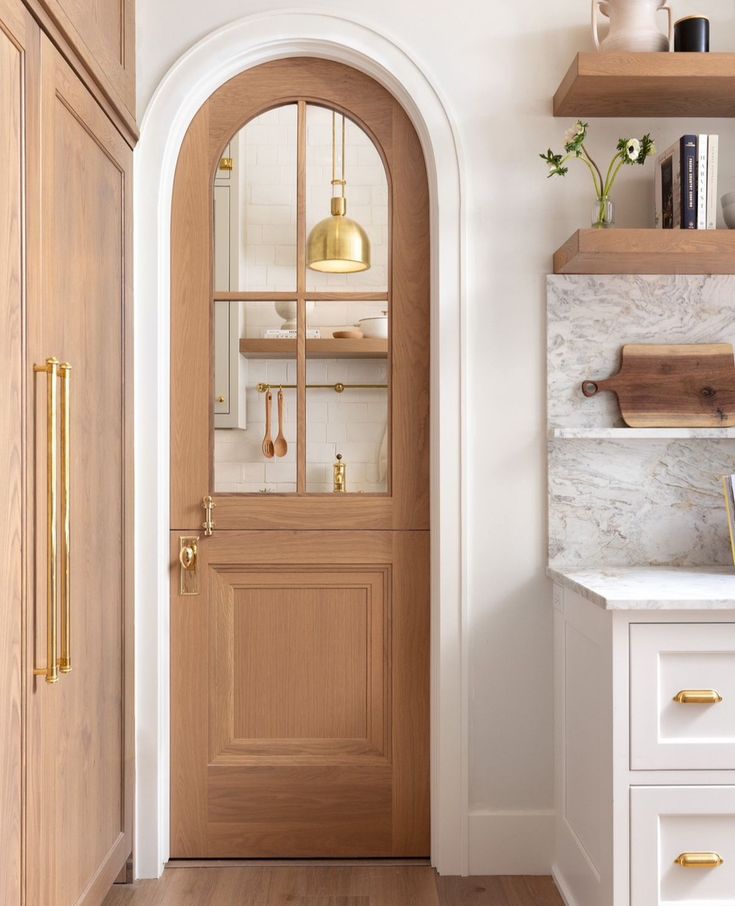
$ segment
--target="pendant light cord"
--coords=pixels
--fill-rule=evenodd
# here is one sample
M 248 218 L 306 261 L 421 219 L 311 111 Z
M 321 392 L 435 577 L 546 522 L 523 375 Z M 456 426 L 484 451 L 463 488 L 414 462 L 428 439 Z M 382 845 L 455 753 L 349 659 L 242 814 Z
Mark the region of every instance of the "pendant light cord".
M 332 186 L 341 185 L 341 197 L 345 198 L 345 188 L 346 184 L 345 173 L 346 139 L 346 126 L 344 114 L 341 114 L 341 179 L 337 179 L 337 128 L 336 124 L 337 112 L 333 109 L 332 114 Z

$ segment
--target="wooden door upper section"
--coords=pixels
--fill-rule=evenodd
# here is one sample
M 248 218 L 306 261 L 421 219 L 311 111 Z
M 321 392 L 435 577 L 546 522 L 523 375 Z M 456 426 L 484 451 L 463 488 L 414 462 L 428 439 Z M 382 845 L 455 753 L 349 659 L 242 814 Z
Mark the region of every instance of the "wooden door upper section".
M 365 74 L 332 61 L 300 58 L 272 62 L 247 71 L 230 80 L 205 103 L 192 122 L 183 143 L 175 177 L 172 214 L 171 381 L 171 528 L 198 532 L 203 520 L 202 497 L 214 495 L 216 529 L 429 529 L 429 359 L 430 307 L 428 187 L 425 164 L 418 136 L 403 108 L 387 90 Z M 214 179 L 223 150 L 244 125 L 266 111 L 289 104 L 299 107 L 297 182 L 302 187 L 297 194 L 299 245 L 298 266 L 298 371 L 299 474 L 303 476 L 306 418 L 305 386 L 306 331 L 306 299 L 334 298 L 337 294 L 305 292 L 304 148 L 306 144 L 305 105 L 323 106 L 344 114 L 369 136 L 382 159 L 388 186 L 388 307 L 390 311 L 390 338 L 388 343 L 390 467 L 389 491 L 384 494 L 309 494 L 302 476 L 295 494 L 216 494 L 213 479 L 213 314 L 214 304 L 213 243 Z M 234 293 L 233 297 L 247 299 L 248 293 Z M 248 294 L 262 300 L 264 293 Z
M 50 36 L 61 48 L 79 74 L 83 77 L 99 102 L 107 108 L 116 124 L 129 142 L 133 143 L 138 136 L 135 122 L 136 100 L 135 59 L 135 0 L 25 0 Z

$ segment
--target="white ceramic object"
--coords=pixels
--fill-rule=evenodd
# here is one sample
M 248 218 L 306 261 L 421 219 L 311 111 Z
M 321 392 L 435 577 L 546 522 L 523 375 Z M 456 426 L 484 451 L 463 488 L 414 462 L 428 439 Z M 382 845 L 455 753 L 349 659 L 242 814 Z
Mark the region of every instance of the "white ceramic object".
M 592 0 L 592 31 L 596 49 L 607 52 L 665 52 L 673 48 L 673 18 L 672 11 L 665 0 Z M 660 31 L 656 15 L 660 11 L 666 11 L 668 18 L 668 37 Z M 601 41 L 599 37 L 599 15 L 609 18 L 609 28 L 607 36 Z
M 294 301 L 282 301 L 273 303 L 278 316 L 284 319 L 280 329 L 289 330 L 293 330 L 297 329 L 297 303 Z M 315 302 L 309 300 L 306 304 L 306 309 L 307 321 L 314 311 L 315 307 Z
M 721 203 L 724 220 L 728 228 L 735 229 L 735 192 L 725 193 L 721 198 Z
M 361 319 L 356 326 L 360 328 L 365 338 L 388 339 L 388 314 L 385 310 L 381 316 Z

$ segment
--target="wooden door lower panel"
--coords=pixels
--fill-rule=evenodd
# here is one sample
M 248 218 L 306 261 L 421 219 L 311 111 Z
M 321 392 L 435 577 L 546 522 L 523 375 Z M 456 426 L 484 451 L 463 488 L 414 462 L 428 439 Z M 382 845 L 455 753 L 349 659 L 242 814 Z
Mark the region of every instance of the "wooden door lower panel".
M 177 857 L 421 856 L 429 853 L 428 686 L 428 533 L 424 532 L 221 532 L 199 542 L 199 595 L 172 595 L 172 745 L 173 751 L 172 854 Z M 173 587 L 179 589 L 179 533 L 171 535 Z

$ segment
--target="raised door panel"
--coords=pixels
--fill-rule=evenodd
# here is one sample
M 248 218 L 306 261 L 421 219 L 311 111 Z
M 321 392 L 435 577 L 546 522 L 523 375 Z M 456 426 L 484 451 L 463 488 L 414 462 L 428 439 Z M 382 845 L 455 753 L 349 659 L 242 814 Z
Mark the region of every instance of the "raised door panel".
M 29 906 L 66 906 L 99 903 L 132 849 L 132 662 L 131 460 L 129 305 L 131 152 L 101 109 L 49 41 L 42 40 L 41 144 L 43 165 L 41 220 L 42 304 L 29 314 L 29 350 L 35 363 L 52 355 L 71 364 L 70 425 L 70 586 L 71 670 L 50 686 L 39 678 L 30 695 L 29 768 L 30 805 L 37 817 L 39 846 L 28 847 Z M 36 445 L 39 466 L 35 479 L 39 538 L 46 532 L 44 443 Z M 31 403 L 39 437 L 45 436 L 45 374 Z M 38 563 L 37 590 L 45 589 L 46 557 Z
M 51 19 L 51 24 L 57 27 L 92 73 L 95 79 L 115 104 L 123 103 L 132 121 L 135 115 L 135 0 L 32 0 L 32 5 L 40 7 Z
M 21 899 L 22 756 L 21 745 L 22 721 L 22 637 L 24 486 L 22 469 L 23 453 L 23 364 L 25 287 L 23 261 L 25 248 L 24 197 L 24 174 L 26 163 L 24 131 L 27 126 L 29 93 L 25 74 L 37 64 L 38 33 L 21 3 L 10 0 L 0 0 L 0 183 L 0 362 L 0 400 L 0 507 L 4 515 L 0 525 L 0 725 L 0 838 L 2 842 L 2 867 L 0 871 L 0 904 L 19 906 Z
M 199 542 L 199 595 L 176 597 L 173 602 L 173 758 L 176 790 L 173 800 L 173 853 L 178 856 L 278 857 L 427 855 L 428 851 L 428 695 L 426 665 L 428 644 L 427 533 L 254 532 L 221 534 Z M 177 558 L 180 535 L 172 535 L 172 556 Z M 198 652 L 188 647 L 195 637 L 201 643 Z

